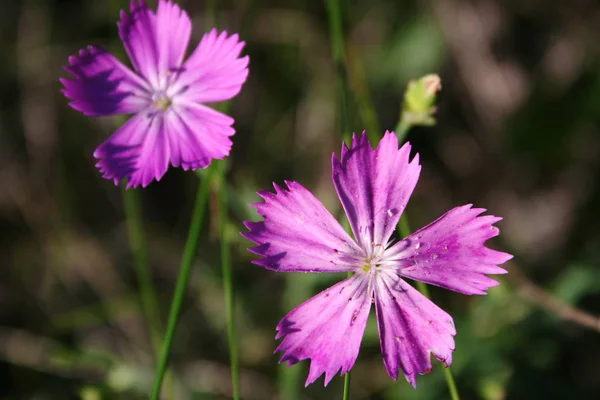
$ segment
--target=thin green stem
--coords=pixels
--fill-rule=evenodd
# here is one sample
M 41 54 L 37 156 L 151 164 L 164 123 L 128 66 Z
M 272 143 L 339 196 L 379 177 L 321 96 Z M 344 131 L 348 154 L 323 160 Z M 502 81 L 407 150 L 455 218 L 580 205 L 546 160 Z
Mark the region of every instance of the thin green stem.
M 204 4 L 205 4 L 206 8 L 205 7 L 206 13 L 205 12 L 206 19 L 206 23 L 205 21 L 206 26 L 217 26 L 217 19 L 218 15 L 217 8 L 217 0 L 206 0 Z
M 343 29 L 342 8 L 339 0 L 325 0 L 328 18 L 328 22 L 330 34 L 330 39 L 333 58 L 337 75 L 339 95 L 339 104 L 341 128 L 344 140 L 349 141 L 351 134 L 351 130 L 348 109 L 348 84 L 345 45 Z
M 286 285 L 282 299 L 282 311 L 286 313 L 310 297 L 314 294 L 312 288 L 315 282 L 315 275 L 311 274 L 304 274 L 300 277 L 295 274 L 285 274 Z M 298 400 L 302 397 L 300 392 L 302 376 L 302 365 L 289 366 L 285 363 L 279 364 L 279 385 L 281 393 L 281 398 L 287 400 Z
M 398 229 L 400 234 L 403 238 L 408 236 L 412 233 L 408 219 L 406 215 L 407 214 L 402 214 L 400 220 L 398 224 Z
M 291 367 L 284 363 L 278 365 L 279 373 L 279 386 L 281 393 L 281 398 L 288 400 L 299 400 L 300 398 L 299 382 L 301 381 L 302 377 L 302 371 L 299 365 L 291 366 Z
M 343 400 L 349 400 L 350 396 L 351 377 L 350 372 L 347 372 L 344 376 L 344 385 L 343 396 Z
M 348 74 L 348 80 L 352 89 L 352 98 L 363 123 L 363 126 L 367 131 L 370 142 L 374 144 L 379 142 L 382 134 L 371 94 L 369 88 L 363 63 L 357 52 L 356 46 L 349 42 L 346 48 L 346 63 Z
M 223 285 L 225 300 L 228 344 L 230 355 L 230 363 L 233 399 L 237 400 L 241 398 L 240 392 L 239 375 L 239 361 L 237 340 L 235 302 L 235 290 L 232 272 L 230 242 L 228 237 L 227 228 L 229 220 L 228 215 L 228 206 L 226 176 L 226 161 L 217 161 L 214 183 L 217 192 L 218 210 L 218 224 Z M 217 0 L 208 0 L 206 4 L 206 10 L 209 17 L 209 25 L 217 25 L 218 18 L 217 5 Z M 231 103 L 224 103 L 217 108 L 222 112 L 226 112 L 229 108 Z
M 399 143 L 403 143 L 404 142 L 409 131 L 412 125 L 408 122 L 405 120 L 407 119 L 402 117 L 398 123 L 395 128 L 395 132 L 398 138 Z
M 215 168 L 217 169 L 215 178 L 218 200 L 218 218 L 222 275 L 224 291 L 226 312 L 228 339 L 233 397 L 234 400 L 240 399 L 239 362 L 236 323 L 236 316 L 235 285 L 234 287 L 231 259 L 231 247 L 227 229 L 229 220 L 228 215 L 228 206 L 226 176 L 226 161 L 219 161 Z M 214 25 L 217 25 L 218 17 L 217 0 L 208 0 L 206 4 L 207 14 Z M 225 112 L 229 109 L 231 103 L 225 103 L 218 107 L 220 111 Z
M 143 220 L 139 192 L 133 189 L 128 190 L 123 187 L 123 199 L 130 245 L 135 261 L 135 266 L 140 292 L 140 300 L 145 317 L 148 321 L 151 339 L 154 351 L 157 358 L 159 354 L 161 345 L 161 336 L 162 328 L 160 320 L 157 296 L 157 292 L 151 277 L 151 271 L 148 258 L 148 248 L 146 238 L 144 233 Z
M 298 400 L 301 398 L 300 389 L 300 384 L 302 377 L 302 365 L 287 366 L 286 362 L 278 365 L 279 376 L 278 377 L 279 389 L 281 393 L 281 398 L 287 400 Z M 312 295 L 312 291 L 299 302 L 294 304 L 297 305 Z M 285 312 L 289 312 L 288 308 Z
M 158 400 L 160 393 L 162 384 L 168 365 L 170 352 L 184 299 L 187 286 L 191 273 L 193 263 L 195 259 L 204 218 L 208 197 L 210 181 L 212 177 L 210 170 L 202 180 L 201 179 L 196 197 L 191 225 L 189 231 L 180 268 L 179 274 L 170 310 L 167 328 L 153 386 L 151 400 Z
M 444 369 L 445 380 L 446 378 L 447 385 L 449 389 L 451 397 L 452 400 L 460 400 L 460 399 L 457 387 L 451 370 L 449 366 Z
M 342 7 L 339 0 L 325 0 L 329 26 L 332 55 L 337 75 L 339 95 L 339 106 L 342 135 L 345 141 L 349 143 L 351 136 L 351 130 L 348 109 L 348 78 L 343 25 Z M 349 399 L 350 389 L 350 370 L 344 376 L 344 383 L 343 400 Z M 349 223 L 344 219 L 346 230 L 349 231 Z M 350 272 L 347 276 L 351 276 Z
M 225 162 L 221 162 L 218 179 L 218 197 L 219 201 L 218 210 L 221 259 L 225 300 L 227 322 L 228 340 L 230 355 L 230 363 L 233 395 L 233 399 L 237 400 L 241 399 L 240 391 L 239 372 L 239 361 L 236 322 L 236 310 L 235 291 L 230 254 L 231 254 L 230 243 L 227 230 L 228 224 L 228 205 L 225 181 Z

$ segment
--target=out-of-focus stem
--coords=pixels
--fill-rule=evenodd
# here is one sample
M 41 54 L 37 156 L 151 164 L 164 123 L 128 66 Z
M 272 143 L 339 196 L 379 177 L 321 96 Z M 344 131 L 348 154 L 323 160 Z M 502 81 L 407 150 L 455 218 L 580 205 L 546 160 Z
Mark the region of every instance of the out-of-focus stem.
M 409 130 L 410 130 L 411 126 L 411 124 L 407 122 L 404 118 L 401 118 L 395 128 L 395 132 L 398 138 L 398 143 L 403 143 L 405 140 Z
M 348 81 L 346 61 L 345 46 L 342 18 L 341 0 L 325 0 L 328 19 L 331 46 L 333 59 L 335 64 L 339 90 L 338 97 L 342 135 L 345 141 L 349 144 L 351 137 L 351 131 L 348 110 Z M 348 400 L 350 391 L 350 370 L 344 375 L 344 384 L 343 399 Z
M 241 400 L 239 374 L 239 361 L 236 322 L 236 309 L 235 292 L 230 253 L 231 255 L 230 243 L 227 232 L 228 220 L 228 204 L 225 180 L 226 170 L 224 160 L 219 165 L 217 180 L 218 202 L 219 234 L 220 240 L 221 262 L 225 300 L 229 353 L 230 351 L 230 364 L 233 395 L 233 400 Z
M 138 190 L 133 189 L 128 189 L 123 188 L 123 199 L 130 245 L 135 261 L 135 266 L 139 287 L 142 309 L 149 326 L 151 339 L 156 358 L 160 355 L 162 328 L 159 315 L 159 310 L 157 296 L 157 292 L 151 277 L 151 271 L 148 258 L 148 249 L 144 231 L 141 207 Z
M 339 93 L 338 98 L 340 114 L 340 124 L 344 140 L 349 141 L 351 134 L 351 130 L 348 111 L 348 84 L 346 64 L 346 59 L 344 35 L 343 30 L 342 17 L 341 0 L 325 0 L 329 26 L 330 40 L 332 51 L 332 56 L 334 61 L 338 83 L 338 87 Z
M 185 247 L 178 278 L 171 306 L 165 338 L 163 343 L 152 392 L 151 399 L 155 400 L 159 399 L 162 384 L 168 365 L 169 357 L 181 311 L 188 283 L 191 273 L 193 263 L 195 259 L 208 198 L 210 180 L 213 178 L 210 172 L 200 182 L 196 197 L 192 219 Z

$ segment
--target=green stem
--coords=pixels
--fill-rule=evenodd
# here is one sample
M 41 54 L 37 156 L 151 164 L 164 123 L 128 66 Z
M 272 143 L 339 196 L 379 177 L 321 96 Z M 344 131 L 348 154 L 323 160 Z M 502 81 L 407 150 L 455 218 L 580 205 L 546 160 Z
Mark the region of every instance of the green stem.
M 378 143 L 381 137 L 382 133 L 380 129 L 378 118 L 370 92 L 364 68 L 362 61 L 357 53 L 356 47 L 350 41 L 346 48 L 346 62 L 348 74 L 348 80 L 352 89 L 352 98 L 368 135 L 369 140 L 373 144 Z
M 301 398 L 300 393 L 300 382 L 302 378 L 302 370 L 300 365 L 289 366 L 285 363 L 283 363 L 278 365 L 279 377 L 279 387 L 281 394 L 281 398 L 287 400 L 298 400 Z M 308 297 L 306 297 L 301 300 L 305 300 Z
M 348 77 L 347 70 L 345 46 L 343 30 L 342 11 L 340 0 L 325 0 L 329 26 L 332 55 L 335 65 L 337 76 L 339 91 L 339 103 L 341 127 L 343 138 L 348 144 L 351 137 L 351 132 L 348 108 Z M 350 389 L 350 370 L 344 376 L 344 383 L 343 400 L 349 399 Z M 345 219 L 346 225 L 346 230 L 349 230 L 349 225 Z M 347 276 L 351 276 L 350 272 Z
M 222 275 L 224 291 L 226 312 L 228 339 L 233 397 L 234 400 L 240 399 L 239 365 L 238 346 L 237 342 L 235 302 L 235 290 L 232 271 L 230 242 L 228 237 L 227 228 L 229 219 L 228 214 L 227 186 L 226 181 L 226 161 L 219 161 L 215 168 L 217 169 L 215 181 L 218 199 L 218 218 Z M 214 25 L 217 25 L 218 15 L 217 4 L 217 0 L 208 0 L 206 4 L 207 14 Z M 229 109 L 231 103 L 225 103 L 218 107 L 220 111 L 225 112 Z
M 191 224 L 188 235 L 180 268 L 178 279 L 173 298 L 169 315 L 168 324 L 157 369 L 152 391 L 151 400 L 158 400 L 160 393 L 162 384 L 168 365 L 170 352 L 184 299 L 187 286 L 191 273 L 193 263 L 195 259 L 208 198 L 210 180 L 212 175 L 209 171 L 201 181 L 197 192 Z
M 398 224 L 398 228 L 400 235 L 404 238 L 408 236 L 412 233 L 407 216 L 405 215 L 407 214 L 402 214 L 400 220 Z
M 146 239 L 144 233 L 143 222 L 139 192 L 133 189 L 128 190 L 123 187 L 123 199 L 130 245 L 135 261 L 135 265 L 140 293 L 140 300 L 145 317 L 148 321 L 151 339 L 154 351 L 157 358 L 159 354 L 161 345 L 161 334 L 162 328 L 159 315 L 159 309 L 157 297 L 157 292 L 151 277 L 151 272 L 148 257 L 148 249 Z
M 286 285 L 282 299 L 282 310 L 285 314 L 314 294 L 312 288 L 315 282 L 315 275 L 309 274 L 305 274 L 301 276 L 296 276 L 296 274 L 285 274 Z M 302 376 L 302 365 L 289 366 L 285 363 L 279 364 L 279 385 L 281 393 L 281 398 L 287 400 L 298 400 L 302 397 L 300 392 Z
M 450 368 L 451 367 L 445 367 L 444 372 L 445 378 L 450 392 L 451 398 L 453 400 L 460 400 L 459 394 L 456 385 L 452 372 Z
M 351 134 L 351 130 L 348 111 L 348 91 L 347 74 L 345 45 L 343 32 L 342 15 L 340 0 L 325 0 L 328 18 L 328 22 L 330 33 L 330 39 L 333 58 L 337 75 L 339 95 L 340 119 L 344 140 L 349 141 Z
M 344 376 L 344 385 L 343 396 L 343 400 L 349 400 L 350 396 L 351 377 L 350 372 L 347 372 Z
M 402 116 L 395 128 L 395 132 L 398 138 L 399 143 L 403 143 L 404 142 L 409 131 L 412 125 Z
M 218 196 L 219 200 L 218 213 L 219 222 L 221 261 L 227 321 L 228 341 L 230 356 L 230 363 L 233 394 L 233 399 L 237 400 L 241 399 L 240 393 L 238 348 L 236 327 L 235 296 L 235 291 L 230 254 L 230 243 L 227 232 L 228 220 L 228 205 L 225 181 L 225 162 L 222 160 L 218 182 Z

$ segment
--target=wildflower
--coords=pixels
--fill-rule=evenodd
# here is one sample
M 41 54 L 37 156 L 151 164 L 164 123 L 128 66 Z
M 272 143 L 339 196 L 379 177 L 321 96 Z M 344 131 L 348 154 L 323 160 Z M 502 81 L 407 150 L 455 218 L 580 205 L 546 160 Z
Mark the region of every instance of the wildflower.
M 144 0 L 132 0 L 129 13 L 121 10 L 121 21 L 117 23 L 120 36 L 133 66 L 133 71 L 116 59 L 113 55 L 98 47 L 90 46 L 69 59 L 69 64 L 65 68 L 75 79 L 59 79 L 64 86 L 63 92 L 73 108 L 88 116 L 102 116 L 124 114 L 134 114 L 120 129 L 96 149 L 93 156 L 99 160 L 96 165 L 106 178 L 118 183 L 122 178 L 128 178 L 128 187 L 146 186 L 155 179 L 160 180 L 170 165 L 188 170 L 208 167 L 213 159 L 222 159 L 228 155 L 232 144 L 230 138 L 235 132 L 232 126 L 234 119 L 202 104 L 231 99 L 239 92 L 247 77 L 248 56 L 239 58 L 245 42 L 240 42 L 237 34 L 229 36 L 226 32 L 218 33 L 215 29 L 204 35 L 199 44 L 184 63 L 184 58 L 191 35 L 191 21 L 187 13 L 171 1 L 159 0 L 157 13 L 147 7 Z
M 479 215 L 486 210 L 465 206 L 454 208 L 426 227 L 395 243 L 391 237 L 418 179 L 421 169 L 417 155 L 409 163 L 410 147 L 408 143 L 399 149 L 396 134 L 386 132 L 377 149 L 372 149 L 365 133 L 358 137 L 354 136 L 350 149 L 344 143 L 339 160 L 334 153 L 332 163 L 334 185 L 344 208 L 354 235 L 354 240 L 315 197 L 298 182 L 286 182 L 288 190 L 274 184 L 275 192 L 258 192 L 265 202 L 253 205 L 266 220 L 259 222 L 245 222 L 249 232 L 241 233 L 259 246 L 248 249 L 263 257 L 253 262 L 270 270 L 288 272 L 352 272 L 351 276 L 320 293 L 291 311 L 277 326 L 277 339 L 284 338 L 275 351 L 284 353 L 281 361 L 291 365 L 310 358 L 311 363 L 306 386 L 325 373 L 325 386 L 341 368 L 341 375 L 349 371 L 355 363 L 371 306 L 375 302 L 383 360 L 388 373 L 395 380 L 401 370 L 412 385 L 416 387 L 416 375 L 429 372 L 431 368 L 430 352 L 447 365 L 451 365 L 455 331 L 453 318 L 402 279 L 409 278 L 466 294 L 485 294 L 485 290 L 499 283 L 485 275 L 507 273 L 497 265 L 511 259 L 511 255 L 486 248 L 483 243 L 500 232 L 493 224 L 502 218 Z

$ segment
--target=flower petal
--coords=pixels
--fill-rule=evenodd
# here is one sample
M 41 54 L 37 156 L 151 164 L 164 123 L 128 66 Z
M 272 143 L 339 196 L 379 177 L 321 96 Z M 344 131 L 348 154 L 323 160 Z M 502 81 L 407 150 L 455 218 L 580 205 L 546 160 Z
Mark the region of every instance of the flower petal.
M 244 222 L 249 231 L 241 234 L 259 246 L 248 249 L 263 258 L 252 262 L 268 269 L 279 271 L 324 272 L 347 272 L 355 269 L 360 262 L 355 256 L 361 252 L 351 238 L 317 198 L 299 183 L 286 181 L 289 192 L 274 184 L 276 193 L 264 192 L 258 193 L 266 202 L 253 205 L 266 220 L 261 222 Z
M 69 65 L 64 68 L 76 79 L 59 79 L 64 87 L 63 92 L 67 98 L 71 99 L 70 106 L 88 116 L 99 116 L 134 113 L 146 107 L 150 102 L 149 88 L 146 82 L 121 63 L 113 56 L 101 48 L 89 46 L 87 50 L 82 49 L 77 56 L 69 56 Z
M 184 64 L 174 83 L 169 89 L 168 95 L 174 98 L 180 98 L 186 101 L 201 102 L 216 102 L 231 99 L 240 92 L 242 84 L 247 80 L 249 56 L 239 57 L 245 43 L 240 41 L 237 33 L 228 37 L 225 31 L 219 34 L 215 29 L 204 35 L 196 49 Z
M 149 115 L 145 113 L 139 113 L 134 116 L 106 141 L 96 149 L 93 156 L 99 159 L 96 165 L 106 179 L 113 179 L 116 185 L 122 178 L 129 178 L 128 187 L 146 186 L 155 179 L 160 180 L 168 168 L 169 160 L 169 144 L 162 113 L 156 113 Z
M 181 166 L 186 170 L 191 169 L 206 168 L 213 159 L 222 159 L 229 154 L 232 144 L 230 137 L 236 132 L 232 127 L 234 120 L 228 116 L 203 105 L 192 103 L 185 106 L 173 106 L 173 112 L 167 112 L 166 118 L 170 148 L 170 156 L 173 166 Z
M 148 8 L 144 0 L 135 1 L 131 0 L 130 14 L 121 10 L 121 20 L 118 24 L 119 33 L 128 54 L 135 69 L 156 89 L 160 89 L 166 87 L 166 79 L 172 72 L 180 67 L 189 42 L 191 31 L 191 22 L 189 16 L 176 4 L 169 1 L 159 0 L 158 10 L 156 14 Z
M 380 274 L 375 279 L 375 300 L 381 347 L 385 367 L 389 375 L 396 380 L 401 369 L 409 383 L 416 387 L 416 375 L 429 373 L 432 367 L 430 356 L 430 352 L 439 360 L 449 366 L 452 361 L 452 353 L 455 348 L 453 337 L 456 333 L 452 317 L 403 280 L 396 276 Z
M 191 20 L 186 11 L 181 9 L 178 4 L 170 1 L 159 0 L 157 11 L 156 24 L 156 37 L 159 57 L 158 61 L 159 71 L 163 71 L 172 70 L 180 67 L 189 44 L 192 28 Z
M 365 132 L 359 137 L 354 134 L 350 150 L 343 144 L 340 160 L 334 153 L 332 161 L 333 167 L 333 181 L 355 236 L 363 248 L 372 250 L 375 245 L 385 245 L 393 232 L 417 182 L 421 169 L 417 156 L 409 163 L 411 146 L 407 143 L 399 150 L 397 136 L 392 132 L 386 132 L 376 150 L 372 149 Z
M 486 210 L 466 205 L 451 210 L 432 223 L 399 242 L 386 251 L 386 261 L 397 263 L 397 272 L 403 276 L 466 294 L 485 294 L 485 290 L 499 284 L 485 274 L 503 274 L 507 271 L 498 266 L 512 258 L 512 255 L 490 249 L 485 246 L 485 241 L 499 234 L 499 229 L 492 224 L 502 219 L 494 216 L 477 216 Z
M 362 274 L 356 274 L 320 293 L 294 309 L 278 324 L 277 329 L 278 333 L 276 338 L 284 338 L 275 352 L 284 352 L 280 362 L 287 362 L 289 366 L 306 359 L 311 359 L 310 371 L 306 382 L 306 386 L 312 383 L 325 372 L 325 387 L 341 367 L 341 375 L 349 371 L 356 361 L 369 314 L 371 303 L 371 298 L 368 293 L 368 281 Z

